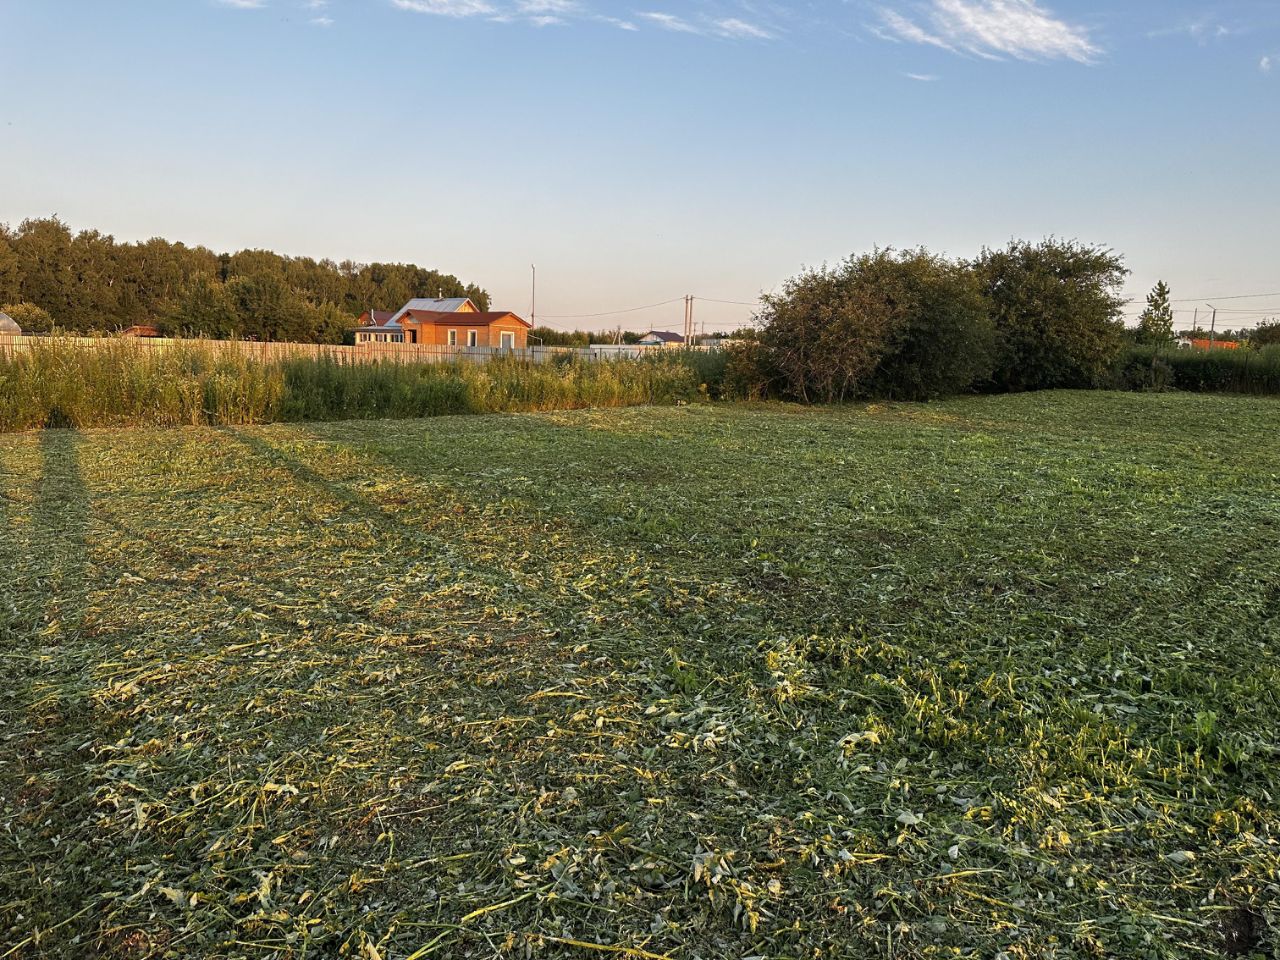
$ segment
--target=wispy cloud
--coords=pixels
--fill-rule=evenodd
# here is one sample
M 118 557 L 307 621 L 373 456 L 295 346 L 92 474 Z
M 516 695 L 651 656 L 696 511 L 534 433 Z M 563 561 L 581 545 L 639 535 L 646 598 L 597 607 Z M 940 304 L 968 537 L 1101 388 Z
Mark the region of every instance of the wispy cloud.
M 1165 37 L 1184 37 L 1189 38 L 1201 46 L 1206 46 L 1212 43 L 1251 33 L 1251 27 L 1244 22 L 1227 22 L 1215 15 L 1207 15 L 1192 19 L 1182 21 L 1170 26 L 1148 32 L 1148 37 L 1153 39 Z
M 498 23 L 524 23 L 542 27 L 578 22 L 600 24 L 626 31 L 638 31 L 642 25 L 665 31 L 738 40 L 769 40 L 774 38 L 773 29 L 739 17 L 730 16 L 719 18 L 701 17 L 696 19 L 660 10 L 637 11 L 633 16 L 624 18 L 598 12 L 589 0 L 388 0 L 394 7 L 411 12 L 448 17 L 483 17 Z M 263 0 L 231 0 L 235 2 L 257 3 Z
M 1068 23 L 1032 0 L 931 0 L 908 13 L 888 8 L 881 10 L 881 23 L 872 29 L 884 39 L 930 45 L 953 52 L 993 59 L 1009 57 L 1026 60 L 1068 59 L 1083 63 L 1093 62 L 1102 52 L 1086 28 Z
M 773 39 L 773 34 L 765 28 L 754 23 L 735 17 L 694 21 L 671 13 L 655 11 L 637 12 L 637 17 L 659 28 L 674 32 L 722 37 L 729 39 L 749 39 L 768 40 Z
M 715 30 L 722 36 L 737 39 L 758 39 L 767 40 L 772 39 L 772 34 L 763 28 L 754 24 L 738 18 L 727 18 L 714 21 Z
M 335 22 L 333 19 L 327 16 L 313 17 L 309 22 L 313 25 L 320 27 L 331 27 Z
M 256 9 L 265 6 L 265 0 L 218 0 L 222 5 L 232 7 L 238 9 Z
M 392 4 L 399 9 L 419 13 L 451 17 L 464 17 L 493 14 L 498 11 L 485 0 L 391 0 Z
M 1273 71 L 1275 64 L 1275 60 L 1270 54 L 1262 57 L 1259 63 L 1259 68 L 1262 73 L 1269 74 Z
M 701 32 L 699 28 L 690 22 L 678 16 L 663 12 L 651 12 L 641 12 L 636 15 L 641 19 L 647 21 L 663 29 L 675 32 L 692 33 L 696 34 Z
M 929 83 L 934 82 L 939 79 L 936 75 L 928 74 L 910 73 L 906 73 L 902 76 L 915 81 Z

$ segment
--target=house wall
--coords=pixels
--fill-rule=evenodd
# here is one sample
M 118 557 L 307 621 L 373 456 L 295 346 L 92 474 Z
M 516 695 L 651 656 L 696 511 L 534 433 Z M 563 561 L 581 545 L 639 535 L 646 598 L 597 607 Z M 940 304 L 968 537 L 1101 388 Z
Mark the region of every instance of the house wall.
M 501 332 L 509 332 L 514 334 L 514 349 L 524 349 L 527 345 L 528 328 L 518 321 L 506 317 L 487 325 L 467 325 L 460 314 L 458 323 L 405 324 L 406 334 L 411 331 L 418 333 L 416 338 L 406 337 L 406 341 L 427 345 L 443 346 L 448 345 L 448 331 L 457 330 L 457 346 L 465 348 L 468 344 L 468 331 L 476 330 L 477 338 L 476 346 L 498 348 L 501 344 Z
M 402 331 L 371 327 L 367 329 L 362 328 L 357 330 L 354 338 L 356 343 L 389 342 L 403 342 Z

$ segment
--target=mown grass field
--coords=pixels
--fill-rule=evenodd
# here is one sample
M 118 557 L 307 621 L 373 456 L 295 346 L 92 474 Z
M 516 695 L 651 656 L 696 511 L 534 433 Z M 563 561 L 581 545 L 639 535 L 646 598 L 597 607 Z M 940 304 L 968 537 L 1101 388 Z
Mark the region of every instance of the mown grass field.
M 2 605 L 0 609 L 0 957 L 347 957 L 996 958 L 1276 956 L 1280 943 L 1280 404 L 1270 399 L 1088 393 L 1011 396 L 827 411 L 773 406 L 696 406 L 389 422 L 39 433 L 0 437 Z

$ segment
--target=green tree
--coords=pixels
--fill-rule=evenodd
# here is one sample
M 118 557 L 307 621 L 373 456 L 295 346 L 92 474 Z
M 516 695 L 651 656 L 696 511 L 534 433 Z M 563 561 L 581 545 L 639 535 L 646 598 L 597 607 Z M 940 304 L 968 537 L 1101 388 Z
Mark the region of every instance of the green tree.
M 1258 348 L 1280 345 L 1280 322 L 1272 321 L 1262 323 L 1249 334 L 1249 345 Z
M 238 333 L 240 328 L 239 319 L 235 305 L 223 284 L 215 279 L 199 277 L 188 286 L 162 325 L 166 332 L 180 336 L 196 336 L 223 339 L 231 337 Z
M 19 259 L 22 278 L 21 287 L 21 299 L 40 307 L 52 315 L 55 321 L 64 328 L 68 327 L 68 315 L 74 303 L 74 278 L 71 272 L 71 249 L 73 238 L 70 229 L 57 217 L 45 219 L 26 220 L 21 223 L 11 244 L 12 249 Z
M 452 276 L 411 264 L 360 264 L 282 255 L 268 250 L 245 250 L 226 255 L 157 238 L 140 243 L 118 243 L 110 236 L 91 229 L 75 233 L 57 217 L 26 220 L 13 230 L 0 223 L 0 302 L 29 302 L 50 313 L 60 328 L 77 332 L 104 331 L 140 323 L 157 323 L 167 329 L 224 337 L 234 332 L 255 336 L 288 337 L 309 341 L 342 342 L 349 320 L 369 308 L 394 309 L 413 297 L 469 297 L 483 310 L 490 306 L 486 291 Z
M 1125 302 L 1118 292 L 1128 274 L 1121 257 L 1109 249 L 1050 238 L 1038 244 L 1016 240 L 1001 250 L 985 250 L 974 263 L 983 292 L 990 303 L 998 337 L 993 385 L 996 389 L 1015 390 L 1092 387 L 1102 383 L 1124 346 L 1121 310 Z
M 0 223 L 0 302 L 15 302 L 21 297 L 22 271 L 20 258 L 12 247 L 12 236 L 4 225 Z
M 1139 317 L 1136 340 L 1139 344 L 1161 346 L 1173 343 L 1175 339 L 1173 324 L 1174 320 L 1170 302 L 1170 288 L 1160 280 L 1147 297 L 1147 306 Z
M 236 330 L 242 337 L 266 341 L 307 341 L 313 339 L 307 325 L 308 306 L 276 273 L 264 270 L 244 276 L 235 276 L 224 287 L 236 314 Z

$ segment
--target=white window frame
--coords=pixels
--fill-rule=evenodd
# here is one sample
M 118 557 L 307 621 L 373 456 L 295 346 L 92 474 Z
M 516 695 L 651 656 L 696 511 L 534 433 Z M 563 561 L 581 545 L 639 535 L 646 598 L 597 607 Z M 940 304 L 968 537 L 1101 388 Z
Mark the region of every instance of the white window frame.
M 473 329 L 467 331 L 467 347 L 478 347 L 478 330 Z
M 457 329 L 451 329 L 447 331 L 447 344 L 450 346 L 457 346 Z
M 514 332 L 504 331 L 500 333 L 500 346 L 504 349 L 515 349 L 515 336 Z

